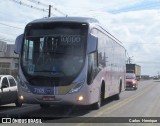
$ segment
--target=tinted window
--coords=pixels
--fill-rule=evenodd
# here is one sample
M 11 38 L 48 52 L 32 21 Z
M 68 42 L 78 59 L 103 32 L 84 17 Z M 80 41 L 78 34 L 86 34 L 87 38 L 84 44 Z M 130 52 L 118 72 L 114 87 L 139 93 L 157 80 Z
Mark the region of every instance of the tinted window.
M 9 78 L 10 86 L 11 87 L 16 86 L 16 83 L 14 79 L 13 78 Z

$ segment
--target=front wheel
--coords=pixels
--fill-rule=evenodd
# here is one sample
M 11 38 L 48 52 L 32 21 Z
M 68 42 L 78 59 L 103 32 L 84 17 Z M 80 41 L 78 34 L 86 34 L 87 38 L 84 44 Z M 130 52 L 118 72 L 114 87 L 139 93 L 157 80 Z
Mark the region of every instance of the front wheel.
M 137 87 L 135 87 L 134 90 L 137 90 Z
M 15 102 L 16 107 L 21 107 L 22 106 L 22 102 L 18 100 Z
M 100 90 L 99 98 L 98 102 L 94 103 L 92 106 L 93 109 L 96 110 L 100 109 L 102 101 L 102 92 Z
M 101 105 L 102 104 L 98 101 L 99 102 L 94 103 L 92 106 L 93 109 L 96 110 L 100 109 Z

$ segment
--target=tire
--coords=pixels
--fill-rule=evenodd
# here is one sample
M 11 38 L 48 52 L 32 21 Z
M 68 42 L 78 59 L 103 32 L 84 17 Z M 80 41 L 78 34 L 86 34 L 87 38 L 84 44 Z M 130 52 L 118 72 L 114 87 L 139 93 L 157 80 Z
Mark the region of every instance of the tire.
M 137 90 L 137 87 L 135 87 L 134 90 Z
M 138 85 L 136 83 L 136 87 L 134 87 L 134 90 L 137 90 L 138 89 Z
M 121 87 L 122 89 L 121 84 L 121 82 L 119 88 L 119 93 L 114 95 L 113 98 L 115 100 L 119 100 L 120 99 Z
M 92 106 L 93 109 L 96 110 L 100 109 L 101 105 L 102 104 L 98 101 L 99 102 L 94 103 Z
M 100 109 L 102 101 L 102 92 L 100 90 L 99 98 L 98 102 L 94 103 L 92 106 L 93 109 L 96 110 Z
M 21 107 L 22 105 L 22 101 L 21 103 L 18 99 L 15 103 L 16 107 Z

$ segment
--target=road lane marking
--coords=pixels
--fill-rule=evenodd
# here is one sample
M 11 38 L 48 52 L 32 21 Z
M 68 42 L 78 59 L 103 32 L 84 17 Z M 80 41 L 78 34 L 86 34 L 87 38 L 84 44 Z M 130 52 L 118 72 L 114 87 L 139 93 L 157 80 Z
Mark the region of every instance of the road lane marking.
M 103 115 L 104 113 L 108 113 L 108 114 L 122 107 L 128 103 L 134 100 L 142 95 L 153 87 L 153 84 L 152 87 L 148 87 L 146 88 L 142 91 L 132 96 L 127 98 L 122 101 L 121 101 L 116 104 L 112 106 L 107 108 L 106 111 L 103 111 Z
M 105 113 L 106 114 L 107 113 L 108 114 L 120 108 L 134 100 L 142 95 L 151 89 L 154 85 L 151 86 L 147 87 L 149 86 L 146 87 L 141 91 L 136 94 L 129 97 L 111 106 L 102 110 L 95 115 L 94 117 L 99 117 Z M 95 118 L 90 118 L 92 119 L 89 119 L 75 126 L 81 126 L 88 122 L 89 122 Z

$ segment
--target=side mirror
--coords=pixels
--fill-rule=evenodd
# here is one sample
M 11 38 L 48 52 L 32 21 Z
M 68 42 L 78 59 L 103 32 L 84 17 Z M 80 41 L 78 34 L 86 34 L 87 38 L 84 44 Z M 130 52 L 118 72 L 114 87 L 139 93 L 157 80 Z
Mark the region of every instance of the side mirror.
M 88 53 L 92 53 L 97 51 L 98 41 L 98 37 L 95 36 L 91 34 L 89 34 L 88 39 L 87 51 Z
M 16 39 L 15 43 L 15 47 L 14 51 L 16 54 L 20 54 L 22 45 L 23 39 L 24 34 L 19 35 Z

